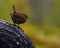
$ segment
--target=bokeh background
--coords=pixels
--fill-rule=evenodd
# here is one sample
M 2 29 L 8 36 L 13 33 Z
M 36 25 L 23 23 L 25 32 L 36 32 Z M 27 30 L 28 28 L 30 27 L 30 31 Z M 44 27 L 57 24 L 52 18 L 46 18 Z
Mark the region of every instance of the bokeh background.
M 0 19 L 1 19 L 5 20 L 13 24 L 12 19 L 11 21 L 10 13 L 14 12 L 13 11 L 12 6 L 14 4 L 16 8 L 17 11 L 28 15 L 29 18 L 24 24 L 20 25 L 21 27 L 30 38 L 34 43 L 36 47 L 37 48 L 60 48 L 60 0 L 0 0 Z

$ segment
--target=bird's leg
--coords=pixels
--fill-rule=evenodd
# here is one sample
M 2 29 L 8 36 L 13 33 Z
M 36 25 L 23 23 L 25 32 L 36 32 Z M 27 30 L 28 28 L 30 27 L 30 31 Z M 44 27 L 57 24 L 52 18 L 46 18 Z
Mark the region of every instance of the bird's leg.
M 17 27 L 20 28 L 19 24 L 17 24 Z
M 17 27 L 22 30 L 22 29 L 18 23 L 18 26 Z
M 21 29 L 19 24 L 17 24 L 17 26 L 20 30 Z

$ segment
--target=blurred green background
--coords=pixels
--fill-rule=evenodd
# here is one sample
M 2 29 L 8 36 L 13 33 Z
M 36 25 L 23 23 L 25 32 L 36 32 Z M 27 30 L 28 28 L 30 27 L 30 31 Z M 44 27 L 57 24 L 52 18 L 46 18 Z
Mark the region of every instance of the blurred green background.
M 17 11 L 28 15 L 29 18 L 24 24 L 20 25 L 28 36 L 29 36 L 34 43 L 36 47 L 37 48 L 60 48 L 60 0 L 0 0 L 0 19 L 6 20 L 7 21 L 11 23 L 13 23 L 11 19 L 10 14 L 11 13 L 13 12 L 12 7 L 13 3 L 15 6 Z

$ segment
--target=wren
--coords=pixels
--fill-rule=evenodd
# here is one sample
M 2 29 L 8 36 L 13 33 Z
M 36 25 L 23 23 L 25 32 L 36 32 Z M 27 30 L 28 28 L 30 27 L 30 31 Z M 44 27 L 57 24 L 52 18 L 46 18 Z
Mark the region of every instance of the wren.
M 16 12 L 15 7 L 13 4 L 13 12 L 14 13 L 10 14 L 14 24 L 14 25 L 18 24 L 16 25 L 21 24 L 25 23 L 28 18 L 29 17 L 25 14 Z

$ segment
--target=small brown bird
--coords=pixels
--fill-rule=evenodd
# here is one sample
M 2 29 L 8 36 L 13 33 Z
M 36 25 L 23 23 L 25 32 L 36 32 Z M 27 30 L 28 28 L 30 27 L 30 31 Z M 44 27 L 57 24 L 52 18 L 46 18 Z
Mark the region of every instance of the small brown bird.
M 25 14 L 20 13 L 16 12 L 15 7 L 13 4 L 13 12 L 14 13 L 10 14 L 12 19 L 14 23 L 14 25 L 18 24 L 16 25 L 20 24 L 23 24 L 28 18 L 29 17 Z

